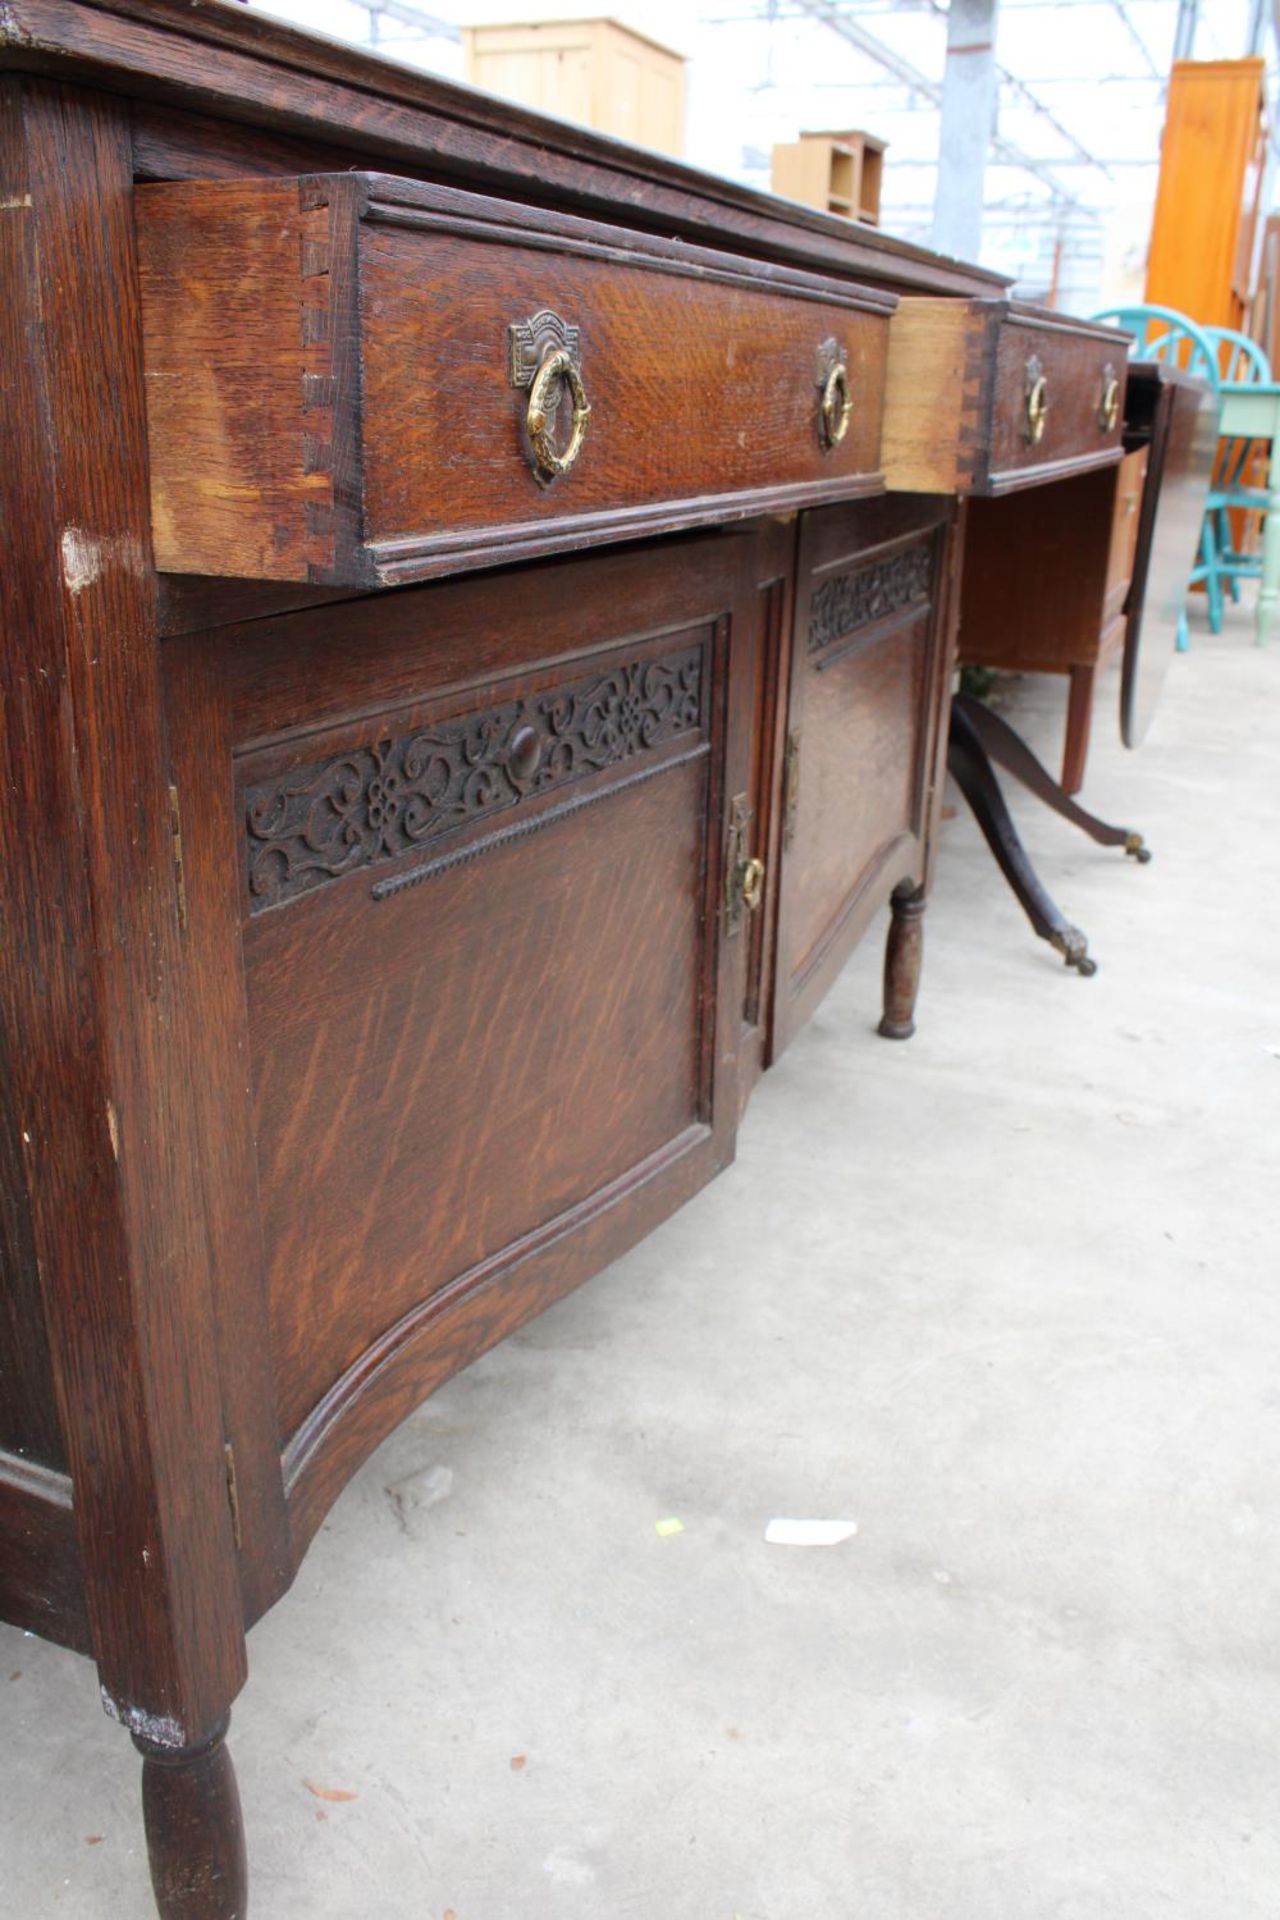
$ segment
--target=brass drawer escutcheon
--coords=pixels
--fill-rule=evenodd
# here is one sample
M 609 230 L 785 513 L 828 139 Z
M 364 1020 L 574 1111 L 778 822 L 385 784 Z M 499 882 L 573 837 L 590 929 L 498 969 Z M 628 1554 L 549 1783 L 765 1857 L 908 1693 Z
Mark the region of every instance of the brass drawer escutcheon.
M 846 438 L 852 416 L 853 404 L 846 353 L 834 338 L 828 338 L 817 351 L 817 384 L 821 393 L 819 416 L 819 436 L 824 449 L 830 451 Z
M 569 326 L 548 308 L 509 328 L 511 385 L 529 390 L 526 426 L 536 476 L 545 483 L 567 472 L 575 463 L 585 441 L 591 410 L 579 365 L 579 328 Z M 556 446 L 555 435 L 565 387 L 571 400 L 570 436 L 562 449 Z

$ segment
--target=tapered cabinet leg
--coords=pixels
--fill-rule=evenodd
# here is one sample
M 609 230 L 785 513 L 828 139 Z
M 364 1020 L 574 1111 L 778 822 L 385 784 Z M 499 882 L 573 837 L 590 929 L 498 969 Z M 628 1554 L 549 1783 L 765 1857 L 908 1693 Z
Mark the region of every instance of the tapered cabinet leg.
M 225 1739 L 228 1723 L 225 1719 L 206 1741 L 187 1748 L 164 1749 L 135 1736 L 135 1742 L 143 1756 L 143 1809 L 152 1882 L 160 1920 L 244 1920 L 248 1910 L 247 1864 L 238 1787 Z
M 1089 665 L 1075 665 L 1070 668 L 1068 701 L 1061 785 L 1068 796 L 1078 793 L 1083 785 L 1090 738 L 1097 668 Z
M 884 977 L 884 1009 L 878 1032 L 883 1037 L 905 1041 L 915 1032 L 914 1012 L 920 977 L 923 952 L 923 917 L 926 897 L 923 889 L 908 882 L 896 889 L 891 898 L 892 917 L 886 945 Z

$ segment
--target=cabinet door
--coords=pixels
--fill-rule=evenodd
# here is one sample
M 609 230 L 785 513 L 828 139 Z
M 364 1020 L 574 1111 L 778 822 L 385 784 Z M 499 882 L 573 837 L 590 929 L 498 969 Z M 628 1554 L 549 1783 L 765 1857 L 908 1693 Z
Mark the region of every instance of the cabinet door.
M 801 529 L 791 655 L 789 705 L 782 788 L 782 857 L 772 1031 L 772 1053 L 777 1054 L 827 991 L 867 923 L 902 880 L 924 884 L 934 794 L 938 777 L 950 652 L 950 500 L 908 495 L 805 515 Z
M 750 540 L 738 534 L 507 573 L 271 620 L 171 649 L 177 682 L 217 648 L 227 799 L 219 843 L 218 805 L 179 791 L 193 888 L 234 870 L 251 1092 L 251 1123 L 272 1391 L 298 1540 L 304 1540 L 349 1471 L 430 1387 L 628 1246 L 732 1157 L 748 917 L 725 892 L 750 850 L 725 834 L 747 805 L 756 611 Z M 210 791 L 208 726 L 178 754 Z M 194 897 L 193 932 L 218 937 L 213 907 Z M 178 683 L 170 699 L 176 728 L 198 724 Z

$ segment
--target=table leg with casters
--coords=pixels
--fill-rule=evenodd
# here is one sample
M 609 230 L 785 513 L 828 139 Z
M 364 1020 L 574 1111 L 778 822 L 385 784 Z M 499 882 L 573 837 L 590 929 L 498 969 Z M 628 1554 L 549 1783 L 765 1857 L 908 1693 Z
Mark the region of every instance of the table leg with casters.
M 1047 892 L 1034 869 L 1014 825 L 981 738 L 963 706 L 957 703 L 952 710 L 947 765 L 970 807 L 997 862 L 1037 935 L 1061 953 L 1067 966 L 1088 977 L 1097 971 L 1097 964 L 1088 954 L 1087 936 L 1066 919 Z
M 1050 774 L 1010 724 L 990 707 L 968 695 L 956 695 L 952 710 L 960 709 L 991 761 L 1011 774 L 1056 813 L 1083 831 L 1099 845 L 1119 847 L 1143 865 L 1152 858 L 1141 832 L 1107 823 L 1080 806 Z

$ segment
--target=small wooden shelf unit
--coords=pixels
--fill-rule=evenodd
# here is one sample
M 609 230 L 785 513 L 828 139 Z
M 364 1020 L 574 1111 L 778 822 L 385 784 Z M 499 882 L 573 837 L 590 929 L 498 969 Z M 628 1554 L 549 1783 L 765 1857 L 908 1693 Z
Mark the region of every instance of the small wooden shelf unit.
M 794 142 L 773 146 L 772 188 L 775 193 L 822 210 L 873 225 L 879 225 L 883 161 L 886 143 L 862 131 L 806 131 Z

